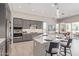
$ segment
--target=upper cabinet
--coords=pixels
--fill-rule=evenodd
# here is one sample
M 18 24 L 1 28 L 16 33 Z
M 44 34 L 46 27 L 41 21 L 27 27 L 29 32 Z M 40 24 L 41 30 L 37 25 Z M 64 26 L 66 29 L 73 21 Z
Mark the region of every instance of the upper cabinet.
M 30 28 L 37 29 L 42 29 L 43 27 L 43 22 L 41 21 L 31 21 Z
M 37 29 L 43 29 L 43 22 L 41 21 L 36 21 Z
M 23 29 L 30 29 L 30 21 L 24 20 L 23 21 Z
M 43 27 L 43 22 L 41 21 L 29 20 L 27 20 L 19 18 L 14 18 L 13 21 L 14 30 L 16 28 L 21 28 L 21 31 L 23 31 L 23 33 L 42 33 Z
M 23 29 L 43 29 L 43 22 L 41 21 L 29 20 L 27 20 L 19 18 L 14 18 L 13 20 L 14 24 L 13 22 L 14 27 L 23 27 Z
M 14 22 L 13 25 L 15 27 L 22 27 L 23 25 L 23 20 L 19 18 L 14 18 L 13 21 Z
M 23 23 L 23 28 L 26 29 L 43 29 L 43 23 L 44 22 L 40 21 L 28 20 L 24 20 Z

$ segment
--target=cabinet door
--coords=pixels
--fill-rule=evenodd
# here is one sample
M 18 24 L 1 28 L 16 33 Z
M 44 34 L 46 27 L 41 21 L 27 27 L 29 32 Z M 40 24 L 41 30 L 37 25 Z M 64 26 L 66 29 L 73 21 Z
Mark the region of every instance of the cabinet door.
M 32 35 L 31 34 L 27 34 L 27 40 L 30 40 L 28 41 L 32 40 Z
M 36 21 L 37 29 L 43 29 L 43 22 L 39 21 L 37 23 Z
M 18 21 L 18 26 L 22 27 L 23 25 L 23 20 L 21 19 L 19 20 Z
M 3 45 L 2 48 L 2 56 L 5 56 L 5 45 Z
M 1 49 L 2 53 L 1 52 L 2 56 L 5 56 L 5 42 L 6 41 L 2 42 L 2 47 L 1 45 L 2 51 Z
M 18 42 L 22 42 L 22 37 L 20 38 L 13 38 L 13 41 L 14 43 Z
M 14 18 L 13 21 L 15 23 L 13 23 L 15 27 L 22 27 L 23 25 L 23 20 L 19 18 Z
M 18 26 L 18 21 L 15 17 L 13 20 L 13 26 L 16 27 Z
M 0 46 L 0 56 L 5 56 L 5 41 L 1 43 Z
M 23 20 L 23 28 L 26 29 L 30 29 L 30 21 L 27 20 Z
M 33 50 L 34 56 L 45 56 L 46 50 L 48 49 L 45 49 L 49 47 L 49 41 L 48 43 L 44 43 L 42 44 L 34 40 L 34 46 L 33 44 L 34 49 Z
M 32 40 L 32 35 L 28 34 L 23 34 L 23 41 L 28 41 Z
M 31 22 L 30 20 L 31 25 L 36 25 L 36 21 L 31 20 Z

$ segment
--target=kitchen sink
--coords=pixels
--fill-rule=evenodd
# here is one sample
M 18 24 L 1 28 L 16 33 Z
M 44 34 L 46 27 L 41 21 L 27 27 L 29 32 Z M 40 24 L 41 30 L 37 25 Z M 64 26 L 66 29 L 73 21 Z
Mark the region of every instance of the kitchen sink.
M 53 40 L 47 39 L 43 39 L 46 41 L 51 41 Z

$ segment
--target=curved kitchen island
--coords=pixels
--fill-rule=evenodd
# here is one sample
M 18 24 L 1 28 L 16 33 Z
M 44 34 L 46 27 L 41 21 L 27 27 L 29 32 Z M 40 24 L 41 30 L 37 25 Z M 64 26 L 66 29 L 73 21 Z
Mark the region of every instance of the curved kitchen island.
M 34 45 L 33 50 L 33 55 L 36 56 L 45 56 L 45 52 L 46 54 L 45 50 L 48 49 L 49 43 L 51 41 L 46 41 L 46 39 L 45 41 L 46 37 L 42 35 L 40 35 L 34 38 L 34 42 L 33 47 Z

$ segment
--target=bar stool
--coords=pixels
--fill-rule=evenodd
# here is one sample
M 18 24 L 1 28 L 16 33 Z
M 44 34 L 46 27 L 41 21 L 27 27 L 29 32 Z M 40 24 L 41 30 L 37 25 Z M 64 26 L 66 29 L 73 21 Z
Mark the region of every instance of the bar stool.
M 47 53 L 51 55 L 51 56 L 55 54 L 59 55 L 58 54 L 59 44 L 58 42 L 50 42 L 50 44 L 48 50 L 46 50 L 46 54 L 44 55 L 47 55 Z
M 66 45 L 65 42 L 61 43 L 60 44 L 60 53 L 63 52 L 62 50 L 61 52 L 62 46 L 64 49 L 64 54 L 66 57 L 66 53 L 69 53 L 72 57 L 71 49 L 71 45 L 70 44 L 72 41 L 72 39 L 69 39 Z M 66 50 L 70 50 L 70 52 L 68 52 Z M 68 48 L 69 49 L 67 49 L 67 48 Z

